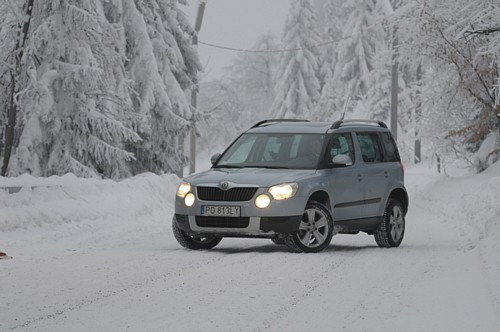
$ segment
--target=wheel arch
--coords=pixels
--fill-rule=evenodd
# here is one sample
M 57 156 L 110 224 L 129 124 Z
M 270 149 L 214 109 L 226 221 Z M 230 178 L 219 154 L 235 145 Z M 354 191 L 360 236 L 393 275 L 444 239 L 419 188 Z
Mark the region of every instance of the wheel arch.
M 396 188 L 390 193 L 389 198 L 391 198 L 396 199 L 402 203 L 405 215 L 407 213 L 409 204 L 409 198 L 407 193 L 404 189 L 400 188 Z
M 327 207 L 330 211 L 331 214 L 332 210 L 332 209 L 330 197 L 328 193 L 326 191 L 322 190 L 318 190 L 309 195 L 308 202 L 312 200 L 321 203 Z

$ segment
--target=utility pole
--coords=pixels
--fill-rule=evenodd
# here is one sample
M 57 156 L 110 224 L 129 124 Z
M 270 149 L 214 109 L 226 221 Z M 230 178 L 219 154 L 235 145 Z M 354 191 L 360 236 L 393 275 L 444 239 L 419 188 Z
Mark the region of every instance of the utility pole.
M 198 84 L 198 78 L 196 78 L 195 86 L 193 88 L 191 96 L 192 114 L 191 124 L 190 147 L 190 162 L 189 173 L 192 174 L 195 172 L 196 168 L 196 122 L 197 100 L 197 95 L 199 87 Z M 196 32 L 193 36 L 192 43 L 194 46 L 198 46 L 198 33 L 200 32 L 206 5 L 207 0 L 201 0 L 199 4 L 196 20 L 194 28 Z
M 398 45 L 397 28 L 394 29 L 392 52 L 393 50 L 392 57 L 391 94 L 391 111 L 390 118 L 391 116 L 390 124 L 390 128 L 395 141 L 397 141 L 397 132 L 398 110 L 398 72 L 399 68 L 398 57 L 398 50 L 397 52 Z
M 422 77 L 422 70 L 420 62 L 417 68 L 416 77 L 418 84 L 418 88 L 416 93 L 417 103 L 415 111 L 415 132 L 414 155 L 414 164 L 420 163 L 421 159 L 421 141 L 419 129 L 421 119 L 422 111 L 421 83 Z

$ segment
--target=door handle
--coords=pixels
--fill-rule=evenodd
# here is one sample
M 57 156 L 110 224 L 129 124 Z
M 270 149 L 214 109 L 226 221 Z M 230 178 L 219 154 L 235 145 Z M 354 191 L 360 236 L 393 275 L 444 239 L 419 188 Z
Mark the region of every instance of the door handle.
M 362 175 L 360 174 L 357 175 L 358 181 L 362 181 Z
M 384 174 L 385 178 L 388 178 L 389 176 L 388 172 L 386 171 L 384 171 Z

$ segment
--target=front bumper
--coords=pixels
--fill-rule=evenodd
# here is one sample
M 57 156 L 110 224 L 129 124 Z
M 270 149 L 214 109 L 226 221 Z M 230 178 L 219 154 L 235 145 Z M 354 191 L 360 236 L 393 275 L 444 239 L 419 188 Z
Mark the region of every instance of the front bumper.
M 255 197 L 265 192 L 265 188 L 259 188 L 252 199 L 248 201 L 240 201 L 234 202 L 222 201 L 201 201 L 196 195 L 196 200 L 193 206 L 189 207 L 186 206 L 183 199 L 176 197 L 174 222 L 185 232 L 193 234 L 211 234 L 251 236 L 255 236 L 266 235 L 270 236 L 274 234 L 290 233 L 298 231 L 307 199 L 308 198 L 297 196 L 284 200 L 272 200 L 270 205 L 266 208 L 262 209 L 255 207 Z M 201 205 L 221 206 L 237 206 L 241 208 L 241 219 L 245 219 L 245 226 L 248 219 L 248 226 L 244 227 L 239 226 L 235 227 L 231 227 L 231 222 L 239 223 L 238 219 L 224 218 L 224 225 L 217 225 L 217 227 L 211 227 L 201 224 L 197 218 L 201 217 Z
M 173 222 L 177 223 L 178 227 L 187 233 L 192 234 L 217 234 L 223 236 L 271 236 L 277 234 L 291 233 L 297 231 L 299 228 L 302 217 L 302 215 L 296 216 L 274 217 L 243 217 L 237 219 L 248 219 L 248 226 L 244 227 L 231 227 L 231 218 L 225 218 L 225 221 L 228 221 L 227 226 L 221 227 L 200 226 L 196 216 L 191 216 L 178 214 L 174 214 Z M 217 219 L 217 217 L 212 218 Z

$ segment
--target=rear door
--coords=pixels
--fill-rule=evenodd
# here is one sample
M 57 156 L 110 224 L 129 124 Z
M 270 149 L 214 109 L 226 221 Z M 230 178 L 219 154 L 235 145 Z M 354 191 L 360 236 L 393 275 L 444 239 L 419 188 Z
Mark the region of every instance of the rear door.
M 360 174 L 364 187 L 364 202 L 363 207 L 365 217 L 374 217 L 379 216 L 384 201 L 385 192 L 387 191 L 389 174 L 386 168 L 386 164 L 384 161 L 384 152 L 380 137 L 377 132 L 357 132 L 356 135 L 362 158 L 362 168 Z

